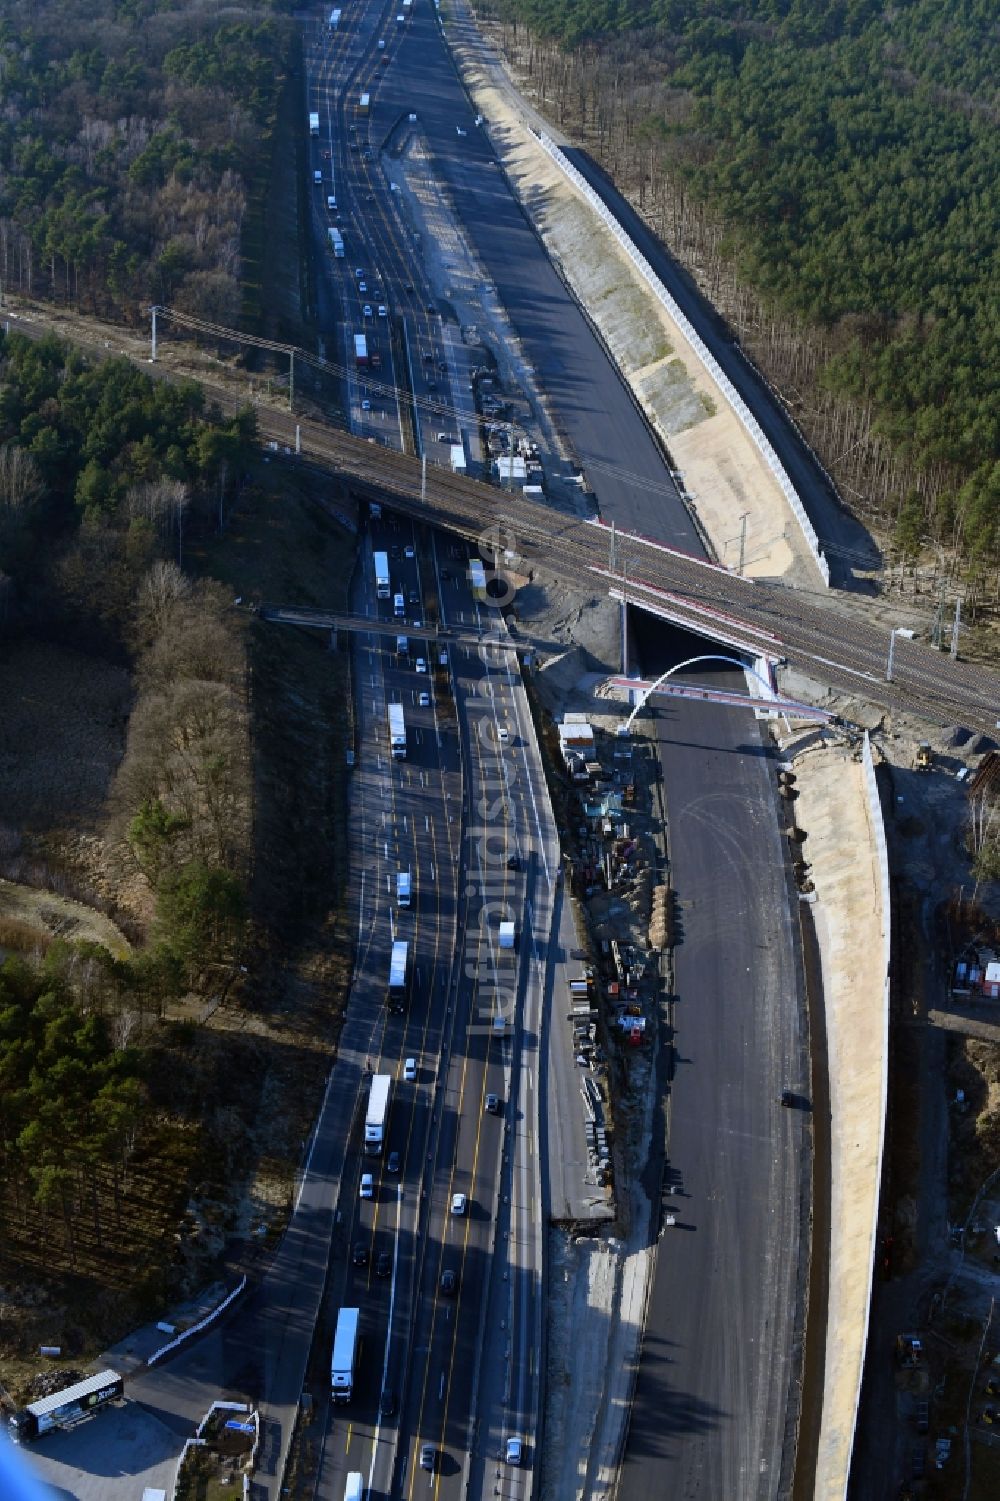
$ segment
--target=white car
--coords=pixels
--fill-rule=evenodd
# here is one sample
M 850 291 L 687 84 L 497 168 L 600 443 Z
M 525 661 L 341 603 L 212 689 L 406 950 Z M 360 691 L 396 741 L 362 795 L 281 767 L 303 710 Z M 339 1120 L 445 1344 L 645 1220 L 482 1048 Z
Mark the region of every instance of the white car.
M 387 309 L 385 305 L 381 304 L 378 307 L 378 317 L 383 319 L 387 318 Z
M 500 727 L 497 731 L 499 743 L 504 745 L 509 743 L 509 731 L 504 727 Z
M 403 1076 L 405 1082 L 415 1082 L 417 1077 L 417 1066 L 415 1058 L 411 1057 L 404 1060 Z
M 426 674 L 427 670 L 427 664 L 425 659 L 421 657 L 417 657 L 415 664 L 415 669 L 418 674 Z
M 509 1437 L 506 1442 L 505 1456 L 507 1464 L 518 1465 L 521 1463 L 522 1453 L 522 1440 L 518 1437 Z
M 419 693 L 419 707 L 430 707 L 430 695 L 426 690 Z
M 363 316 L 370 319 L 372 316 L 372 308 L 371 304 L 365 303 L 363 306 Z
M 365 274 L 362 268 L 357 268 L 355 273 L 356 277 L 359 281 L 363 279 Z
M 415 550 L 413 544 L 407 544 L 404 550 L 404 556 L 408 559 L 413 559 L 415 556 Z
M 337 209 L 337 204 L 336 197 L 332 195 L 327 195 L 327 209 L 332 212 Z
M 363 1199 L 373 1199 L 374 1195 L 374 1178 L 372 1173 L 364 1173 L 361 1178 L 360 1185 L 360 1197 Z
M 322 172 L 318 170 L 314 170 L 313 175 L 313 181 L 315 185 L 320 185 L 322 182 Z
M 368 399 L 363 399 L 361 403 L 361 407 L 363 411 L 370 412 L 372 408 L 371 405 L 371 401 Z
M 461 1216 L 465 1215 L 467 1207 L 467 1196 L 463 1193 L 457 1193 L 453 1195 L 451 1203 L 451 1214 L 455 1216 Z
M 363 295 L 367 292 L 367 285 L 365 280 L 360 280 L 358 285 L 359 292 Z
M 439 665 L 445 667 L 448 665 L 449 659 L 448 653 L 446 649 L 442 649 L 439 653 Z

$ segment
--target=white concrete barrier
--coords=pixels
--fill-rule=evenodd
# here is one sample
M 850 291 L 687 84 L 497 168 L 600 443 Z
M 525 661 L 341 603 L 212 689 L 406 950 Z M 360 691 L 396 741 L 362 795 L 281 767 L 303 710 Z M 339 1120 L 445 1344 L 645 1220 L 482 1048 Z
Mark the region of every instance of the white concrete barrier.
M 870 1321 L 885 1140 L 887 1104 L 890 1000 L 891 918 L 889 866 L 886 837 L 869 736 L 867 731 L 864 738 L 862 763 L 878 871 L 881 914 L 882 969 L 884 973 L 882 1005 L 881 1045 L 882 1059 L 880 1081 L 878 1174 L 879 1190 L 875 1198 L 873 1220 L 870 1229 L 870 1250 L 868 1284 L 865 1301 L 865 1332 L 857 1378 L 852 1426 L 852 1452 L 855 1438 Z

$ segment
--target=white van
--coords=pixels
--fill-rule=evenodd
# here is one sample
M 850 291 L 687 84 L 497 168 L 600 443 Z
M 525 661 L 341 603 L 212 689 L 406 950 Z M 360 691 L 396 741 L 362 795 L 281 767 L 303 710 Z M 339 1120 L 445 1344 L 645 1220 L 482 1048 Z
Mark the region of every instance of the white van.
M 394 596 L 394 615 L 397 617 L 403 617 L 405 614 L 405 599 L 403 593 L 396 593 Z
M 364 1487 L 363 1476 L 361 1472 L 349 1472 L 347 1476 L 344 1497 L 344 1501 L 363 1501 Z
M 332 212 L 337 210 L 337 201 L 335 195 L 327 195 L 327 209 Z

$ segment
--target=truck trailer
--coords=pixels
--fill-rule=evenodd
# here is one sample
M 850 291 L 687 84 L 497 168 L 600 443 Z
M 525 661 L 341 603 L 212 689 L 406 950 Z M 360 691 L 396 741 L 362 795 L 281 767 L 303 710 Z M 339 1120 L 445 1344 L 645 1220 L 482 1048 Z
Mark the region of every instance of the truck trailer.
M 335 258 L 344 258 L 345 251 L 343 237 L 341 231 L 335 227 L 328 228 L 328 235 L 331 247 Z
M 384 1145 L 390 1101 L 392 1080 L 389 1074 L 377 1074 L 372 1077 L 365 1123 L 365 1153 L 371 1155 L 380 1155 Z
M 352 1398 L 357 1351 L 360 1309 L 344 1307 L 339 1312 L 335 1335 L 331 1365 L 331 1391 L 334 1402 L 347 1402 Z
M 403 706 L 399 703 L 390 703 L 388 707 L 388 718 L 390 749 L 392 757 L 396 759 L 404 759 L 406 755 L 406 730 Z
M 319 132 L 319 112 L 310 112 L 308 117 L 309 119 L 309 128 L 311 136 L 318 136 Z
M 124 1398 L 124 1384 L 122 1376 L 113 1370 L 102 1370 L 96 1374 L 30 1404 L 8 1418 L 8 1434 L 14 1443 L 19 1444 L 35 1440 L 50 1432 L 71 1426 L 102 1407 Z
M 389 599 L 391 595 L 391 587 L 389 571 L 388 554 L 384 551 L 375 551 L 374 556 L 374 565 L 377 599 Z
M 368 362 L 368 349 L 366 336 L 363 334 L 354 334 L 354 347 L 356 363 L 360 367 L 367 366 Z
M 341 19 L 341 9 L 334 9 L 330 11 L 328 27 L 332 31 L 338 30 Z
M 392 947 L 387 995 L 387 1004 L 390 1010 L 399 1013 L 406 1010 L 408 955 L 408 941 L 396 940 Z

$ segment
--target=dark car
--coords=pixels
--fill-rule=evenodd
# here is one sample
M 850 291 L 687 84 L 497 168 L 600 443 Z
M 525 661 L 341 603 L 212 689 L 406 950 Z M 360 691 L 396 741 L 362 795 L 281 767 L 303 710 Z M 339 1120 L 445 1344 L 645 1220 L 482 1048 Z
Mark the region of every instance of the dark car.
M 369 1253 L 367 1244 L 363 1242 L 359 1242 L 354 1245 L 352 1253 L 352 1261 L 355 1266 L 363 1266 L 367 1265 Z
M 379 1253 L 376 1264 L 376 1275 L 381 1278 L 387 1278 L 391 1275 L 392 1269 L 392 1255 L 387 1251 L 383 1251 Z
M 400 1171 L 400 1154 L 397 1150 L 389 1153 L 386 1164 L 386 1171 L 391 1174 L 398 1174 Z
M 508 870 L 518 872 L 521 868 L 521 861 L 520 856 L 516 853 L 512 853 L 507 859 L 506 865 Z
M 434 304 L 428 303 L 426 306 L 426 310 L 428 314 L 434 314 L 436 310 Z
M 444 360 L 440 360 L 438 363 L 438 370 L 443 373 L 447 373 L 448 369 L 448 363 Z
M 395 1414 L 397 1406 L 396 1392 L 387 1387 L 382 1393 L 380 1401 L 380 1414 L 384 1417 L 391 1417 Z
M 433 364 L 433 356 L 430 352 L 425 352 L 422 356 L 422 360 L 424 363 Z
M 448 1296 L 453 1296 L 456 1290 L 457 1284 L 457 1274 L 452 1269 L 447 1269 L 441 1273 L 440 1284 L 440 1290 L 443 1295 Z

